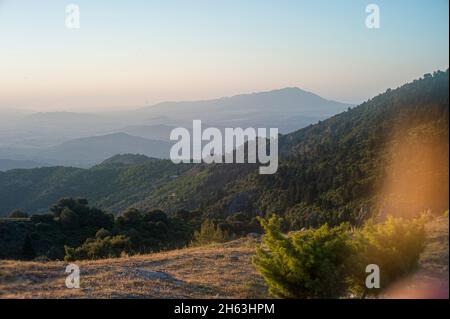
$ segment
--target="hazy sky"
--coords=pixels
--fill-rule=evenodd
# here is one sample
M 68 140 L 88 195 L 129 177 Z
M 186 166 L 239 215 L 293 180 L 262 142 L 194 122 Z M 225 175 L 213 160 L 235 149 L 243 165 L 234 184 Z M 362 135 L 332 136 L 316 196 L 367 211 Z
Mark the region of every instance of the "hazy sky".
M 142 106 L 165 100 L 201 99 L 295 86 L 314 92 L 326 98 L 347 102 L 357 103 L 383 91 L 389 87 L 394 87 L 437 69 L 447 69 L 449 63 L 448 0 L 340 0 L 270 0 L 144 0 L 0 0 L 0 108 L 24 108 L 38 110 L 71 110 L 86 111 L 101 108 Z M 371 2 L 380 6 L 381 29 L 369 29 L 365 27 L 366 7 Z M 81 29 L 67 29 L 65 25 L 66 14 L 65 9 L 68 3 L 79 4 Z

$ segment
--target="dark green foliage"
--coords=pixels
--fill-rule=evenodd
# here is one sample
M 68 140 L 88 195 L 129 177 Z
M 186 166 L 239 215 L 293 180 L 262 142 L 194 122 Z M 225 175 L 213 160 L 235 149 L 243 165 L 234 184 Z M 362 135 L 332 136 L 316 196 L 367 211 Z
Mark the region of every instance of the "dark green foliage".
M 197 246 L 206 245 L 212 243 L 222 243 L 230 240 L 230 235 L 227 231 L 222 229 L 219 225 L 215 225 L 214 221 L 207 219 L 201 224 L 201 227 L 199 231 L 195 231 L 193 239 L 193 245 L 199 245 Z
M 45 223 L 50 224 L 54 222 L 54 215 L 52 214 L 35 214 L 30 217 L 31 222 L 36 224 L 41 223 Z
M 325 224 L 319 228 L 290 233 L 286 235 L 281 232 L 281 221 L 278 217 L 274 216 L 267 220 L 260 219 L 266 233 L 263 237 L 263 243 L 257 252 L 254 262 L 269 287 L 270 292 L 275 296 L 285 298 L 334 298 L 347 297 L 354 295 L 363 297 L 369 294 L 376 295 L 388 288 L 391 283 L 414 270 L 424 247 L 424 218 L 409 220 L 389 217 L 385 222 L 376 224 L 372 222 L 366 223 L 362 228 L 352 229 L 346 223 L 332 228 Z M 381 282 L 380 289 L 366 289 L 366 265 L 375 264 L 379 266 Z
M 34 250 L 31 237 L 30 235 L 27 235 L 23 244 L 21 254 L 22 259 L 27 260 L 31 260 L 35 258 L 36 256 L 35 250 Z
M 190 166 L 182 164 L 178 165 L 166 160 L 149 159 L 145 161 L 131 161 L 130 165 L 126 164 L 119 164 L 113 157 L 110 162 L 87 169 L 68 167 L 47 167 L 31 169 L 19 169 L 6 172 L 0 172 L 0 217 L 5 215 L 5 213 L 14 209 L 20 207 L 31 213 L 43 213 L 52 204 L 61 198 L 68 197 L 79 197 L 88 199 L 91 204 L 97 207 L 116 213 L 143 199 L 156 188 L 162 184 L 170 181 L 187 170 Z
M 111 214 L 107 214 L 96 208 L 91 208 L 87 206 L 88 202 L 86 199 L 75 198 L 63 198 L 50 208 L 51 212 L 53 213 L 55 218 L 58 218 L 63 227 L 70 228 L 88 227 L 99 228 L 111 228 L 114 222 L 114 218 Z
M 263 231 L 258 220 L 256 216 L 253 217 L 241 212 L 242 213 L 236 213 L 226 218 L 224 222 L 221 223 L 221 227 L 226 230 L 231 234 L 234 234 L 240 236 L 250 233 L 259 233 Z
M 167 249 L 181 247 L 187 244 L 193 231 L 190 225 L 176 218 L 170 218 L 163 212 L 159 210 L 143 211 L 132 208 L 127 210 L 117 218 L 115 230 L 115 234 L 119 234 L 124 235 L 130 239 L 131 243 L 131 253 L 144 253 L 156 251 L 163 249 Z
M 292 233 L 287 236 L 281 232 L 281 220 L 274 216 L 268 220 L 260 220 L 267 234 L 263 238 L 263 246 L 258 249 L 254 262 L 256 266 L 268 284 L 270 292 L 275 296 L 283 298 L 336 298 L 343 295 L 347 289 L 347 279 L 351 268 L 348 256 L 352 255 L 353 248 L 347 225 L 331 228 L 326 225 L 314 230 Z
M 64 208 L 59 216 L 59 221 L 61 224 L 63 228 L 70 229 L 75 229 L 79 227 L 80 225 L 80 218 L 78 214 L 73 211 L 69 208 Z
M 385 222 L 376 224 L 370 221 L 363 226 L 356 234 L 355 238 L 358 246 L 358 255 L 356 259 L 358 264 L 353 278 L 353 292 L 362 296 L 379 294 L 383 289 L 366 289 L 364 283 L 366 265 L 375 264 L 379 266 L 381 273 L 381 288 L 389 287 L 389 284 L 399 279 L 413 271 L 417 266 L 420 255 L 424 249 L 425 239 L 425 234 L 424 225 L 427 220 L 424 216 L 416 219 L 410 220 L 399 218 L 388 217 Z
M 87 206 L 88 203 L 86 199 L 78 198 L 77 199 L 71 198 L 62 198 L 64 199 L 60 199 L 57 203 L 52 206 L 51 206 L 50 210 L 53 214 L 56 217 L 60 217 L 60 216 L 65 209 L 75 210 L 79 211 L 83 209 Z
M 122 235 L 112 237 L 108 236 L 103 238 L 89 239 L 78 248 L 71 248 L 65 245 L 65 254 L 64 261 L 71 261 L 85 259 L 92 259 L 111 258 L 120 257 L 124 253 L 130 251 L 131 244 L 130 239 Z
M 342 113 L 320 123 L 291 134 L 282 138 L 280 152 L 285 155 L 277 174 L 257 177 L 265 190 L 261 202 L 261 210 L 284 212 L 302 204 L 304 213 L 307 206 L 320 213 L 325 212 L 329 223 L 348 221 L 352 223 L 358 223 L 362 216 L 370 217 L 370 211 L 379 208 L 375 206 L 378 201 L 376 195 L 385 178 L 388 152 L 396 131 L 401 130 L 404 136 L 414 137 L 411 133 L 418 126 L 429 127 L 427 134 L 438 140 L 446 142 L 436 144 L 448 162 L 448 72 L 437 72 L 432 78 L 415 81 L 396 90 L 391 90 L 364 103 L 348 112 Z M 434 181 L 442 190 L 448 189 L 448 166 L 443 163 L 437 167 L 438 171 L 429 173 L 443 178 Z M 448 206 L 448 192 L 436 201 L 427 204 L 438 213 Z M 424 208 L 416 206 L 417 213 Z M 414 168 L 405 161 L 405 166 Z M 308 217 L 303 226 L 308 226 Z
M 37 256 L 52 259 L 90 259 L 116 257 L 123 253 L 129 254 L 146 253 L 182 247 L 186 246 L 192 239 L 193 233 L 199 226 L 202 214 L 198 212 L 183 211 L 184 220 L 176 217 L 170 217 L 160 210 L 143 211 L 133 208 L 128 209 L 115 219 L 113 215 L 104 212 L 96 208 L 88 206 L 88 202 L 84 199 L 70 198 L 63 198 L 51 207 L 52 214 L 34 215 L 29 219 L 0 219 L 0 258 L 24 258 L 22 251 L 23 242 L 25 242 L 27 251 L 31 253 L 29 240 L 33 240 L 33 247 Z M 26 239 L 24 234 L 30 234 Z
M 84 199 L 63 198 L 50 208 L 52 214 L 33 215 L 27 220 L 20 222 L 17 220 L 4 220 L 0 225 L 1 236 L 0 245 L 0 258 L 22 258 L 21 249 L 18 243 L 28 240 L 22 236 L 23 228 L 27 228 L 27 232 L 32 238 L 32 245 L 36 256 L 44 256 L 53 259 L 62 259 L 64 256 L 64 245 L 75 246 L 80 246 L 87 238 L 94 237 L 99 228 L 110 229 L 114 226 L 114 216 L 100 210 L 88 206 L 88 202 Z
M 103 228 L 102 228 L 98 230 L 95 236 L 95 238 L 102 239 L 110 236 L 111 234 L 111 232 Z
M 29 216 L 28 214 L 19 209 L 18 209 L 14 210 L 14 211 L 10 213 L 9 218 L 28 218 Z
M 68 246 L 65 247 L 65 260 L 70 261 L 78 259 L 92 259 L 118 257 L 122 254 L 127 254 L 148 253 L 163 250 L 178 248 L 187 245 L 192 236 L 193 228 L 190 224 L 183 221 L 177 218 L 169 218 L 165 213 L 160 210 L 142 211 L 134 208 L 130 208 L 123 212 L 115 221 L 111 229 L 100 228 L 93 238 L 88 238 L 81 246 L 73 248 Z
M 34 231 L 34 227 L 29 219 L 0 219 L 0 259 L 21 259 L 23 245 L 25 241 L 25 237 L 29 234 Z

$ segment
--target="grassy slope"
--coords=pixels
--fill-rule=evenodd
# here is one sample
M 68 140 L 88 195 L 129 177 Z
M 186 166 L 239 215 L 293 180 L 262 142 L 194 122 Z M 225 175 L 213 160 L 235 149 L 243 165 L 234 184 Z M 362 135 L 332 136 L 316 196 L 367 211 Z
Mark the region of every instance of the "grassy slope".
M 81 289 L 67 289 L 64 283 L 66 262 L 36 262 L 0 261 L 0 298 L 263 298 L 268 296 L 264 282 L 252 265 L 251 261 L 257 242 L 251 239 L 241 239 L 229 243 L 195 248 L 189 248 L 147 255 L 95 261 L 85 261 L 76 263 L 81 267 Z M 428 238 L 426 248 L 421 258 L 420 267 L 414 275 L 394 287 L 384 296 L 389 298 L 404 297 L 445 297 L 445 290 L 448 298 L 448 279 L 449 229 L 448 218 L 439 217 L 427 225 Z M 160 275 L 167 278 L 156 279 Z
M 250 239 L 242 239 L 228 243 L 196 248 L 189 248 L 154 254 L 106 260 L 77 262 L 81 271 L 81 289 L 66 289 L 65 284 L 66 275 L 65 271 L 66 262 L 36 262 L 0 261 L 0 298 L 258 298 L 266 297 L 266 289 L 262 280 L 252 265 L 251 260 L 254 253 L 256 242 Z M 168 276 L 158 280 L 158 275 Z

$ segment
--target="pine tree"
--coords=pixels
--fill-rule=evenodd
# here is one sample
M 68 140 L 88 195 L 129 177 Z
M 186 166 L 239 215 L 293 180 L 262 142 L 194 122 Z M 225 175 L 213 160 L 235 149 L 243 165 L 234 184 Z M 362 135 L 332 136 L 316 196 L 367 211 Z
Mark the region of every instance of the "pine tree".
M 352 247 L 347 224 L 333 228 L 326 225 L 319 228 L 284 235 L 281 231 L 281 219 L 273 215 L 269 220 L 260 219 L 261 223 L 266 232 L 263 238 L 263 245 L 258 248 L 254 263 L 269 286 L 269 290 L 274 296 L 284 298 L 337 298 L 342 296 L 348 289 L 347 283 L 348 273 L 351 270 L 349 256 L 352 256 Z

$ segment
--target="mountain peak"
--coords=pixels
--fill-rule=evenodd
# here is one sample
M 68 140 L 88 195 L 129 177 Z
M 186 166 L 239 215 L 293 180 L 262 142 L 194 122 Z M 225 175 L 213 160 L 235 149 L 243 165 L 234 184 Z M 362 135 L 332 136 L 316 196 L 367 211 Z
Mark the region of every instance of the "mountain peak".
M 269 91 L 249 93 L 208 100 L 176 102 L 164 102 L 137 110 L 133 115 L 139 119 L 152 118 L 164 115 L 169 115 L 172 123 L 192 123 L 192 119 L 199 119 L 206 123 L 219 127 L 278 127 L 281 133 L 288 133 L 346 110 L 351 105 L 326 99 L 297 87 L 287 87 Z

